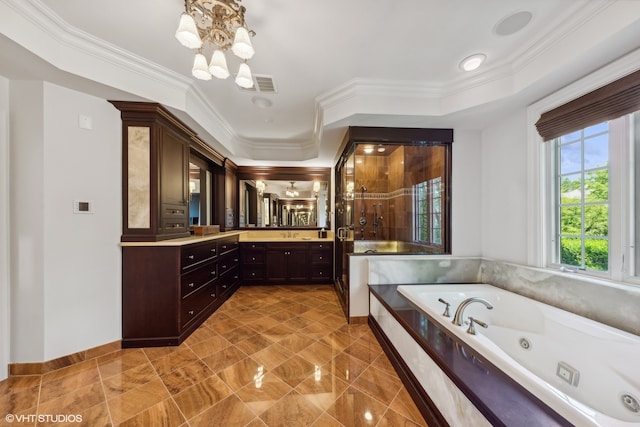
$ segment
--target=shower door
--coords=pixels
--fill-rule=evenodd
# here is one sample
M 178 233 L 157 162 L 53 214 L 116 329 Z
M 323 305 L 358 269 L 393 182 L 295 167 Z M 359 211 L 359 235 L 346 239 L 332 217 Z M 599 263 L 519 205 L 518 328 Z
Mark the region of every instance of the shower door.
M 347 319 L 349 319 L 349 259 L 348 254 L 353 252 L 353 231 L 354 227 L 353 223 L 354 195 L 354 175 L 355 157 L 353 149 L 350 153 L 343 156 L 335 169 L 335 184 L 336 188 L 335 195 L 335 231 L 335 286 Z

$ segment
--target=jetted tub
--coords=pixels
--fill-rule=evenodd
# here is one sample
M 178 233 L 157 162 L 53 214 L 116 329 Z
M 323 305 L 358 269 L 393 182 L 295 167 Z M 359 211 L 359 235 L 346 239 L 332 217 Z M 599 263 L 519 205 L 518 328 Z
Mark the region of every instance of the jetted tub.
M 435 321 L 461 339 L 492 363 L 576 426 L 626 427 L 640 426 L 640 337 L 490 285 L 480 284 L 452 284 L 448 285 L 398 285 L 398 291 Z M 473 302 L 464 309 L 464 321 L 470 316 L 486 323 L 488 328 L 475 327 L 477 335 L 466 333 L 468 325 L 458 326 L 451 323 L 456 309 L 463 300 L 473 297 L 484 298 L 495 307 L 489 311 L 482 303 Z M 450 318 L 443 316 L 445 305 L 437 300 L 441 298 L 450 304 Z

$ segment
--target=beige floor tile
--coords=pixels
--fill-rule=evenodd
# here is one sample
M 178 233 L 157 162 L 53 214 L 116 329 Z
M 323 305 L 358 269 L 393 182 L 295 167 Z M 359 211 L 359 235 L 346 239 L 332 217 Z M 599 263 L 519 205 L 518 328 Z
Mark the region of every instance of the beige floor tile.
M 277 426 L 354 427 L 363 425 L 426 427 L 424 420 L 367 324 L 347 325 L 331 285 L 265 286 L 242 287 L 180 346 L 127 349 L 112 348 L 109 352 L 96 352 L 94 358 L 42 375 L 15 377 L 0 382 L 0 413 L 34 415 L 41 413 L 82 415 L 84 423 L 68 425 L 107 426 L 218 426 L 273 427 Z
M 214 375 L 192 386 L 187 388 L 174 396 L 174 399 L 181 411 L 188 420 L 203 412 L 207 408 L 216 404 L 230 395 L 232 391 L 218 376 Z
M 260 418 L 269 426 L 306 427 L 311 425 L 316 421 L 323 411 L 319 408 L 311 404 L 301 395 L 294 390 L 281 399 L 274 405 L 266 411 L 261 414 Z

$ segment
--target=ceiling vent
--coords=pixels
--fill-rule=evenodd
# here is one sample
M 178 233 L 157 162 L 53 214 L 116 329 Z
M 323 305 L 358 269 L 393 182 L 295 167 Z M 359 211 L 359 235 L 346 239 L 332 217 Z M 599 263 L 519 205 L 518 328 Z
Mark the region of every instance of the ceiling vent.
M 254 74 L 253 79 L 254 85 L 250 88 L 239 88 L 244 91 L 263 93 L 275 93 L 277 92 L 274 81 L 272 76 L 264 75 L 260 75 Z

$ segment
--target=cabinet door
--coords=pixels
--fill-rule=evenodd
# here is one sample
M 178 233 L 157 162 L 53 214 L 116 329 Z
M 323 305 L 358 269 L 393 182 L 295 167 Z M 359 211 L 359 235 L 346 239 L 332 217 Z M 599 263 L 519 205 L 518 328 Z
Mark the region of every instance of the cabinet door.
M 273 282 L 279 282 L 284 283 L 287 279 L 287 249 L 282 247 L 273 248 L 267 249 L 266 256 L 267 261 L 266 264 L 266 272 L 268 281 Z
M 187 205 L 188 154 L 188 146 L 186 141 L 170 130 L 166 128 L 162 128 L 162 133 L 160 153 L 160 179 L 161 183 L 160 188 L 160 193 L 161 203 L 168 204 Z
M 287 253 L 287 279 L 291 281 L 302 282 L 309 279 L 309 265 L 308 248 L 306 244 L 301 244 L 290 248 Z

